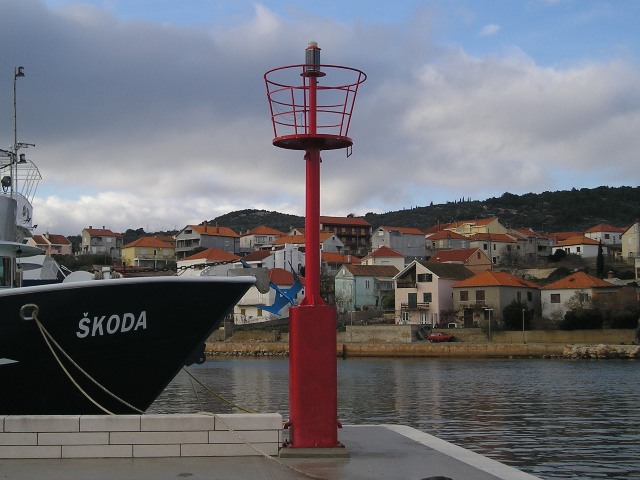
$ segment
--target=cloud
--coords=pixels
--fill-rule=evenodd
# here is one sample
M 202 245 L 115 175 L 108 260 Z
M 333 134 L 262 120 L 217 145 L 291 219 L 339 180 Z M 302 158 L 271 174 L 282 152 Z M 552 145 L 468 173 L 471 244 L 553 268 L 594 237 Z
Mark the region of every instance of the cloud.
M 1 4 L 0 65 L 24 65 L 26 76 L 18 82 L 18 139 L 38 144 L 26 154 L 37 163 L 44 178 L 34 200 L 34 221 L 41 231 L 74 235 L 90 225 L 104 225 L 116 231 L 142 227 L 151 231 L 179 228 L 240 209 L 257 208 L 304 215 L 304 153 L 274 148 L 263 74 L 273 67 L 302 63 L 308 40 L 319 41 L 323 63 L 359 67 L 369 76 L 358 93 L 349 135 L 354 139 L 353 156 L 340 151 L 322 153 L 322 215 L 388 211 L 465 197 L 480 199 L 506 192 L 522 193 L 566 188 L 637 183 L 637 153 L 640 149 L 640 71 L 637 61 L 629 58 L 576 64 L 561 68 L 542 67 L 516 45 L 506 53 L 481 57 L 431 41 L 430 31 L 438 20 L 418 15 L 408 24 L 352 24 L 293 11 L 285 17 L 258 3 L 252 15 L 206 28 L 123 20 L 100 8 L 83 5 L 49 9 L 36 0 Z M 0 78 L 0 111 L 11 112 L 11 78 Z M 12 117 L 1 115 L 0 130 L 5 145 L 12 143 Z
M 491 36 L 495 35 L 499 32 L 501 28 L 499 25 L 495 24 L 488 24 L 484 26 L 483 26 L 481 30 L 479 35 L 482 36 Z

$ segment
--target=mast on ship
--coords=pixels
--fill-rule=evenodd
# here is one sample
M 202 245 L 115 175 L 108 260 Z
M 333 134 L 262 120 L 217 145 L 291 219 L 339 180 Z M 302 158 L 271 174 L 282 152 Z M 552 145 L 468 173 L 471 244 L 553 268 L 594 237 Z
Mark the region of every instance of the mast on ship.
M 28 232 L 33 228 L 32 219 L 33 208 L 32 204 L 37 188 L 42 177 L 37 166 L 23 154 L 18 153 L 22 149 L 31 146 L 35 147 L 34 143 L 19 142 L 17 131 L 17 82 L 19 78 L 25 77 L 24 68 L 20 66 L 14 68 L 13 83 L 13 143 L 9 149 L 0 149 L 0 184 L 1 188 L 0 197 L 1 206 L 0 211 L 0 227 L 2 231 L 0 235 L 4 240 L 13 241 L 19 240 L 21 237 L 28 236 Z

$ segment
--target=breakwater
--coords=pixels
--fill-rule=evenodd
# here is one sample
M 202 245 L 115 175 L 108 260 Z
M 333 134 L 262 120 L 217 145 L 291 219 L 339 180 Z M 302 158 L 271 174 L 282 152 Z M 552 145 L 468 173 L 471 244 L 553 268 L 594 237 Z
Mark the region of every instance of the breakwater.
M 640 358 L 640 345 L 573 345 L 551 344 L 467 343 L 442 343 L 438 344 L 424 343 L 336 343 L 336 356 L 346 358 L 380 357 L 435 358 L 565 358 L 570 359 L 593 358 L 603 359 L 610 358 L 621 358 L 636 359 Z M 288 342 L 211 342 L 206 344 L 206 354 L 210 356 L 288 356 Z

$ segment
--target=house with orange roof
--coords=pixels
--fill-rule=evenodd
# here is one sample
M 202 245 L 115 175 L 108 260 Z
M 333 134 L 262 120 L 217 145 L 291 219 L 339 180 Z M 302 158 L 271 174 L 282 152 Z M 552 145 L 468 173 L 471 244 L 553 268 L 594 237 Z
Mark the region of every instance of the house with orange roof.
M 494 271 L 486 271 L 456 283 L 452 286 L 453 290 L 453 303 L 456 314 L 462 321 L 465 327 L 470 326 L 486 324 L 490 314 L 492 323 L 502 321 L 502 312 L 505 307 L 514 301 L 525 303 L 533 316 L 539 315 L 541 310 L 540 295 L 540 289 L 538 285 L 510 273 Z
M 175 250 L 174 246 L 155 237 L 141 237 L 134 241 L 127 244 L 122 247 L 121 254 L 122 264 L 126 266 L 143 267 L 149 267 L 155 269 L 165 269 L 174 266 L 175 262 Z
M 373 251 L 362 259 L 360 263 L 364 265 L 391 265 L 396 267 L 399 271 L 405 268 L 405 255 L 386 246 L 381 246 Z
M 108 255 L 112 260 L 116 260 L 120 259 L 121 253 L 121 249 L 123 245 L 123 234 L 113 232 L 109 229 L 106 229 L 104 226 L 100 229 L 90 226 L 82 230 L 81 239 L 81 254 L 87 254 Z
M 545 262 L 551 254 L 551 247 L 553 243 L 552 239 L 547 235 L 535 232 L 530 228 L 515 228 L 508 230 L 507 234 L 516 239 L 517 243 L 520 248 L 517 249 L 518 254 L 522 256 L 525 261 L 533 263 L 541 261 Z
M 49 256 L 56 255 L 72 255 L 72 244 L 64 235 L 46 233 L 41 235 L 34 235 L 28 238 L 26 243 L 31 246 L 35 246 L 43 250 L 45 255 Z
M 558 243 L 568 239 L 569 238 L 582 235 L 582 232 L 571 231 L 567 231 L 565 232 L 558 232 L 550 233 L 548 234 L 552 241 L 552 246 L 558 244 Z
M 240 236 L 230 228 L 217 225 L 213 226 L 207 224 L 207 221 L 200 225 L 188 225 L 180 231 L 176 237 L 176 259 L 181 260 L 193 254 L 194 250 L 199 249 L 216 248 L 237 255 L 240 250 Z
M 430 261 L 434 262 L 459 264 L 464 266 L 475 274 L 492 269 L 492 262 L 486 254 L 477 248 L 465 248 L 463 249 L 443 250 L 436 253 L 431 257 Z
M 396 323 L 403 324 L 446 325 L 454 320 L 453 315 L 452 286 L 457 282 L 473 276 L 472 272 L 462 265 L 451 263 L 442 263 L 427 261 L 413 261 L 394 277 L 395 287 L 395 305 Z
M 260 293 L 256 286 L 252 286 L 236 305 L 233 311 L 234 323 L 239 324 L 258 323 L 277 319 L 278 318 L 289 318 L 289 312 L 290 304 L 285 305 L 278 315 L 272 313 L 262 309 L 261 306 L 268 305 L 273 305 L 276 299 L 277 291 L 271 287 L 267 293 Z M 269 270 L 269 282 L 282 289 L 289 288 L 294 285 L 295 279 L 292 273 L 286 270 L 279 268 L 273 268 Z M 294 302 L 298 304 L 304 296 L 304 288 L 294 298 Z M 304 287 L 304 278 L 299 276 L 300 281 Z
M 240 252 L 245 253 L 261 249 L 264 245 L 269 245 L 277 239 L 286 235 L 285 233 L 266 226 L 267 225 L 262 225 L 255 228 L 240 236 Z
M 336 305 L 341 312 L 349 312 L 366 309 L 382 309 L 384 297 L 394 290 L 394 276 L 399 272 L 396 267 L 389 265 L 385 266 L 344 264 L 335 276 L 335 293 Z
M 207 249 L 203 250 L 177 261 L 177 270 L 179 275 L 185 276 L 200 276 L 205 268 L 209 268 L 206 274 L 217 276 L 226 276 L 229 269 L 238 268 L 233 264 L 241 258 L 237 255 L 233 253 L 213 247 L 212 247 Z
M 320 247 L 322 252 L 336 252 L 340 253 L 345 251 L 344 245 L 337 235 L 330 232 L 320 232 L 319 237 Z M 305 247 L 305 237 L 302 235 L 287 235 L 274 240 L 268 247 L 271 249 L 279 249 L 284 248 L 285 245 L 289 244 L 294 245 L 303 250 Z
M 441 230 L 434 233 L 426 234 L 425 238 L 428 250 L 432 257 L 435 252 L 450 249 L 460 249 L 469 248 L 470 241 L 468 237 L 451 230 Z
M 333 233 L 337 236 L 344 246 L 345 253 L 351 253 L 357 255 L 362 255 L 367 251 L 371 242 L 373 226 L 363 218 L 352 216 L 342 217 L 320 216 L 320 230 Z
M 469 237 L 469 248 L 478 248 L 490 258 L 493 265 L 499 264 L 503 259 L 508 257 L 511 252 L 518 253 L 519 251 L 519 246 L 515 238 L 507 234 L 485 233 L 478 233 Z
M 601 295 L 608 295 L 615 294 L 620 290 L 621 286 L 612 284 L 589 274 L 585 272 L 579 271 L 543 287 L 541 291 L 542 311 L 542 316 L 546 318 L 559 320 L 563 318 L 566 312 L 572 308 L 572 302 L 585 308 L 590 308 L 592 303 L 593 299 Z
M 321 252 L 322 274 L 334 277 L 343 265 L 348 264 L 360 264 L 361 260 L 360 258 L 350 254 L 345 254 L 334 252 L 325 252 Z
M 505 234 L 508 230 L 494 217 L 487 218 L 483 218 L 471 220 L 460 220 L 452 222 L 446 225 L 444 229 L 454 231 L 462 235 L 469 237 L 478 234 Z
M 597 257 L 598 254 L 599 242 L 581 234 L 570 237 L 565 240 L 558 242 L 553 248 L 554 253 L 560 249 L 570 255 L 582 256 L 584 258 Z M 606 255 L 608 254 L 607 246 L 603 245 L 603 254 Z
M 627 230 L 624 228 L 616 227 L 606 223 L 602 223 L 588 229 L 584 233 L 585 236 L 596 241 L 600 242 L 604 245 L 621 245 L 622 241 L 622 234 Z
M 416 228 L 402 227 L 381 226 L 376 229 L 371 238 L 371 246 L 373 250 L 385 246 L 403 254 L 406 257 L 413 259 L 425 259 L 427 254 L 426 249 L 426 241 L 424 232 Z

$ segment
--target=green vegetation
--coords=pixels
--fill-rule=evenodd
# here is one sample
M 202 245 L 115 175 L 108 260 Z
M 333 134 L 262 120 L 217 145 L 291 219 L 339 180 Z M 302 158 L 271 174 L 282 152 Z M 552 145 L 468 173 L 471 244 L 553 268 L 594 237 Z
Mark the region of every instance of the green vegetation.
M 640 217 L 640 187 L 611 187 L 604 186 L 591 189 L 584 188 L 565 191 L 534 193 L 519 195 L 508 193 L 482 201 L 465 199 L 440 204 L 416 207 L 380 214 L 368 212 L 364 217 L 375 228 L 383 225 L 425 229 L 436 224 L 478 218 L 497 217 L 504 226 L 513 228 L 528 227 L 541 232 L 582 231 L 601 223 L 607 223 L 619 227 L 627 227 Z M 239 233 L 264 225 L 287 233 L 293 227 L 304 227 L 304 217 L 263 210 L 247 209 L 226 214 L 209 221 L 209 225 L 217 223 L 230 228 Z

